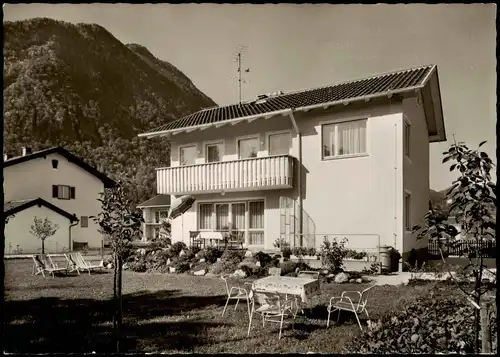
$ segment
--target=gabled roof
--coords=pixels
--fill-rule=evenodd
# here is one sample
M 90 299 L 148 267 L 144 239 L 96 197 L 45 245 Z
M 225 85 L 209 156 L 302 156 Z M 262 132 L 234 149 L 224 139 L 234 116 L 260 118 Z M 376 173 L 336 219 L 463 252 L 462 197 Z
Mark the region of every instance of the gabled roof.
M 171 202 L 171 200 L 170 195 L 160 194 L 142 203 L 137 206 L 138 208 L 157 207 L 163 207 L 170 206 Z
M 32 199 L 13 201 L 8 202 L 4 204 L 4 216 L 9 216 L 19 212 L 36 205 L 40 206 L 44 206 L 63 216 L 67 218 L 72 222 L 74 221 L 78 221 L 77 217 L 58 207 L 48 202 L 41 198 L 35 198 L 37 199 Z
M 11 166 L 25 162 L 33 159 L 40 158 L 45 158 L 47 155 L 56 153 L 64 157 L 69 161 L 79 166 L 88 172 L 101 180 L 106 188 L 110 187 L 114 187 L 117 185 L 116 182 L 111 179 L 103 173 L 99 171 L 93 167 L 87 164 L 81 159 L 73 154 L 62 147 L 54 147 L 48 149 L 35 152 L 24 156 L 20 156 L 4 161 L 3 168 Z
M 331 106 L 341 103 L 348 103 L 358 101 L 374 99 L 380 97 L 413 92 L 424 88 L 433 74 L 437 79 L 437 68 L 434 64 L 420 67 L 402 70 L 374 76 L 368 78 L 349 81 L 319 88 L 304 90 L 272 96 L 256 101 L 219 107 L 208 108 L 194 113 L 156 128 L 147 133 L 138 135 L 149 137 L 165 134 L 178 132 L 182 129 L 186 130 L 192 128 L 208 127 L 216 123 L 222 123 L 228 121 L 235 124 L 238 119 L 247 120 L 263 116 L 267 118 L 280 114 L 286 110 L 306 111 L 311 109 Z M 438 109 L 442 121 L 441 100 L 438 94 L 439 102 Z M 424 101 L 430 101 L 430 96 L 424 96 Z M 439 95 L 439 87 L 437 82 L 437 92 Z

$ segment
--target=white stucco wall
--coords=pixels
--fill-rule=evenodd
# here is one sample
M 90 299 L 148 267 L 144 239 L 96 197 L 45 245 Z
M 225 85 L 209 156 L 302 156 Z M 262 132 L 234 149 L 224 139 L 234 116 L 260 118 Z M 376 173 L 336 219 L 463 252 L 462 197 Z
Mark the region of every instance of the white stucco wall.
M 15 200 L 32 199 L 40 197 L 71 214 L 76 214 L 79 219 L 83 216 L 96 216 L 100 211 L 99 193 L 104 191 L 104 185 L 101 180 L 71 162 L 59 154 L 50 154 L 43 158 L 38 158 L 4 168 L 4 202 Z M 89 248 L 101 248 L 102 235 L 97 230 L 97 225 L 90 218 L 87 229 L 79 225 L 72 228 L 72 241 L 88 243 Z M 52 197 L 52 185 L 66 185 L 75 187 L 75 199 L 65 200 Z M 59 160 L 57 169 L 52 168 L 52 159 Z
M 41 241 L 30 233 L 31 225 L 34 224 L 34 216 L 44 219 L 46 217 L 53 223 L 59 225 L 59 229 L 56 231 L 55 235 L 45 240 L 45 253 L 61 253 L 64 249 L 68 250 L 69 244 L 69 227 L 70 223 L 69 219 L 51 210 L 44 206 L 39 207 L 35 205 L 20 212 L 16 213 L 14 217 L 11 217 L 5 227 L 5 254 L 12 254 L 18 245 L 22 250 L 22 254 L 34 254 L 41 253 Z

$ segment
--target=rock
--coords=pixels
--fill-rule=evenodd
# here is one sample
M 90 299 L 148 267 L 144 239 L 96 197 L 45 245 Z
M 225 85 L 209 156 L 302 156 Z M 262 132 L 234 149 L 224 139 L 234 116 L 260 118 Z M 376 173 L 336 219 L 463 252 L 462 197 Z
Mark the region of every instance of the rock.
M 421 337 L 417 334 L 413 334 L 411 337 L 411 341 L 414 343 L 416 343 L 420 338 Z
M 261 265 L 260 261 L 258 261 L 254 264 L 258 267 L 261 267 Z
M 360 278 L 359 278 L 354 281 L 357 283 L 361 283 L 364 281 Z
M 242 261 L 242 262 L 238 264 L 238 268 L 243 268 L 241 267 L 245 266 L 253 270 L 254 269 L 257 267 L 256 264 L 250 261 L 251 262 L 246 261 Z
M 108 269 L 112 269 L 113 267 L 111 263 L 108 263 L 106 267 Z
M 335 283 L 343 283 L 347 281 L 348 281 L 349 278 L 347 274 L 342 272 L 338 274 L 337 274 L 334 279 Z
M 199 276 L 204 276 L 206 273 L 207 275 L 207 273 L 206 269 L 204 269 L 194 272 L 194 275 Z
M 251 251 L 247 250 L 245 254 L 245 257 L 252 257 L 253 255 Z
M 233 277 L 244 278 L 247 276 L 245 272 L 241 269 L 239 269 L 235 271 L 232 275 Z
M 140 249 L 137 249 L 137 253 L 141 255 L 142 256 L 144 256 L 146 253 L 146 249 L 142 248 L 138 248 Z
M 349 283 L 354 283 L 355 281 L 355 279 L 349 279 Z
M 166 265 L 170 265 L 171 264 L 171 260 L 172 259 L 168 258 L 166 264 Z
M 336 276 L 333 274 L 334 273 L 330 274 L 326 277 L 329 278 L 333 278 Z
M 179 254 L 179 257 L 187 255 L 185 254 L 187 253 L 183 250 L 181 250 Z
M 295 270 L 295 272 L 297 275 L 300 271 L 300 269 L 298 266 Z
M 221 258 L 217 258 L 217 262 L 220 262 L 221 260 Z
M 328 275 L 329 274 L 329 270 L 325 269 L 323 270 L 321 270 L 321 274 L 324 275 Z
M 279 262 L 282 263 L 285 261 L 285 258 L 281 257 L 283 258 L 279 258 Z
M 202 258 L 198 261 L 201 263 L 205 262 L 207 260 L 204 258 Z
M 171 273 L 175 273 L 176 272 L 176 268 L 174 267 L 169 267 L 169 272 Z
M 191 269 L 193 267 L 194 263 L 190 263 L 189 266 Z
M 124 270 L 127 270 L 128 268 L 128 264 L 126 263 L 125 262 L 122 266 L 123 271 Z

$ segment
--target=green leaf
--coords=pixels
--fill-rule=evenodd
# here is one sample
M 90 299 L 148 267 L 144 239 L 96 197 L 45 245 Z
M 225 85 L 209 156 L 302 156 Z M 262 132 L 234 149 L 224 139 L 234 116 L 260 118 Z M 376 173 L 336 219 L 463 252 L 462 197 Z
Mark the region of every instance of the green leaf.
M 458 164 L 452 164 L 449 169 L 450 172 L 454 170 L 457 165 Z
M 480 147 L 486 143 L 488 141 L 482 141 L 479 145 L 478 147 Z

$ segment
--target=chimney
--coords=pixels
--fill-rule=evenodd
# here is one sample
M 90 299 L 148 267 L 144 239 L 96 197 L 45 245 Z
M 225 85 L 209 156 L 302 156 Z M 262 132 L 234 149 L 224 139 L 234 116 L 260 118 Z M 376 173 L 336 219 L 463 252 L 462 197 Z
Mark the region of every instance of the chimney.
M 22 156 L 25 156 L 31 154 L 32 151 L 30 147 L 22 147 Z

